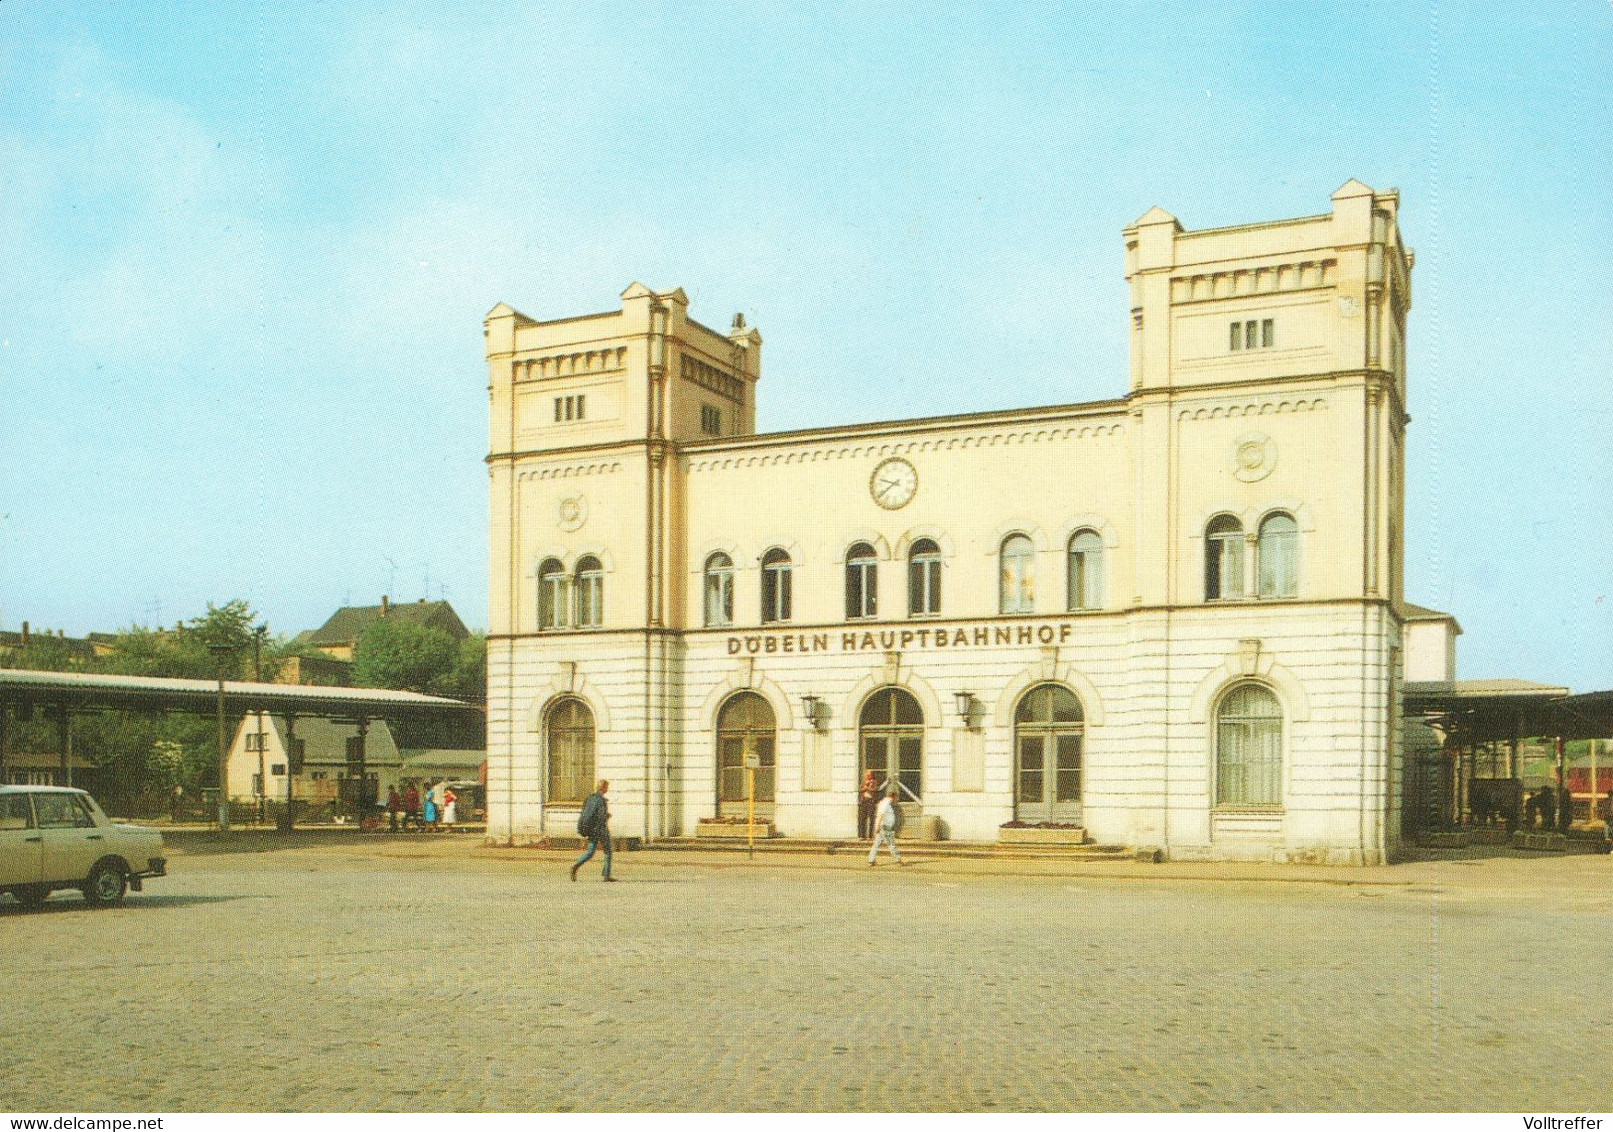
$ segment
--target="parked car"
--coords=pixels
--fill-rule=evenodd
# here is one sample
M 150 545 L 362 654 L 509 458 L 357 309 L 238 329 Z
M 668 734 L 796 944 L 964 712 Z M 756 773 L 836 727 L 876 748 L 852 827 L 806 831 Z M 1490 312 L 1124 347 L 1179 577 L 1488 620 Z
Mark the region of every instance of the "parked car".
M 112 822 L 89 794 L 76 788 L 0 785 L 0 892 L 9 892 L 25 906 L 38 907 L 54 889 L 79 889 L 91 905 L 112 906 L 121 902 L 128 887 L 140 892 L 144 878 L 167 875 L 162 834 L 152 829 Z

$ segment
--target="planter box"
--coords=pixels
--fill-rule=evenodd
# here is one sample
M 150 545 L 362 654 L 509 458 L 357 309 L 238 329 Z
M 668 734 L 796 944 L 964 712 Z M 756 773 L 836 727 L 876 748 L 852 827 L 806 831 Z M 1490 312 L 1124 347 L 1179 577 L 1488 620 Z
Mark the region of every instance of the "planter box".
M 1085 844 L 1085 828 L 999 827 L 999 842 L 1005 844 L 1066 846 Z
M 755 840 L 762 840 L 775 836 L 775 831 L 770 821 L 758 821 L 752 826 L 742 823 L 719 822 L 702 820 L 697 824 L 696 833 L 697 838 L 736 840 L 744 841 L 750 838 L 753 828 Z

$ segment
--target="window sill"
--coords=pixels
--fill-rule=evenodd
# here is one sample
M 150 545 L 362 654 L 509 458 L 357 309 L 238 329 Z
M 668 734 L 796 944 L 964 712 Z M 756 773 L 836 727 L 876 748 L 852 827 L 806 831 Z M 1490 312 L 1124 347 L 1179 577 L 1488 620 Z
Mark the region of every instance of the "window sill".
M 1240 815 L 1263 816 L 1282 816 L 1285 812 L 1285 808 L 1281 803 L 1276 804 L 1218 804 L 1212 806 L 1211 811 L 1214 815 L 1233 816 Z

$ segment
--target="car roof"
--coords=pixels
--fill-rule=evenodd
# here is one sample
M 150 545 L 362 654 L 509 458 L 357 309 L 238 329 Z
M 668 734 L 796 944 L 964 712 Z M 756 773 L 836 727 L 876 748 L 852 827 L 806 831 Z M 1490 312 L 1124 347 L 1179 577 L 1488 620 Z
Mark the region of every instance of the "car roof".
M 0 784 L 0 793 L 68 793 L 83 794 L 87 792 L 79 788 L 41 785 L 9 784 Z

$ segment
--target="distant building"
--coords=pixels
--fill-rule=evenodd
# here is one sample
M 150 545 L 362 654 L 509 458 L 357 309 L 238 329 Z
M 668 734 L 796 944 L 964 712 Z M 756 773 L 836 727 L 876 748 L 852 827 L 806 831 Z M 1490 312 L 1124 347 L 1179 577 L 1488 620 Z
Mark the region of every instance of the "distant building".
M 383 801 L 390 787 L 441 780 L 478 781 L 486 753 L 481 729 L 374 720 L 364 729 L 362 766 L 374 797 Z M 293 782 L 293 797 L 312 804 L 349 798 L 360 767 L 359 726 L 308 715 L 297 719 L 293 737 L 302 769 Z M 229 794 L 233 800 L 247 802 L 262 796 L 272 801 L 285 799 L 289 747 L 284 718 L 267 713 L 249 713 L 242 719 L 231 745 L 229 759 Z
M 71 663 L 82 664 L 96 657 L 111 653 L 116 638 L 113 634 L 93 633 L 84 638 L 67 637 L 63 631 L 33 630 L 29 622 L 23 621 L 20 631 L 0 631 L 0 660 L 33 645 L 46 644 L 67 653 Z
M 321 654 L 317 655 L 295 655 L 283 658 L 275 678 L 276 683 L 292 685 L 346 686 L 351 683 L 351 662 Z
M 358 641 L 368 627 L 387 617 L 394 617 L 445 630 L 456 642 L 468 638 L 470 631 L 447 601 L 428 601 L 423 598 L 414 603 L 393 603 L 384 595 L 378 606 L 355 607 L 349 606 L 340 608 L 318 629 L 298 637 L 295 643 L 306 644 L 335 659 L 352 662 Z

